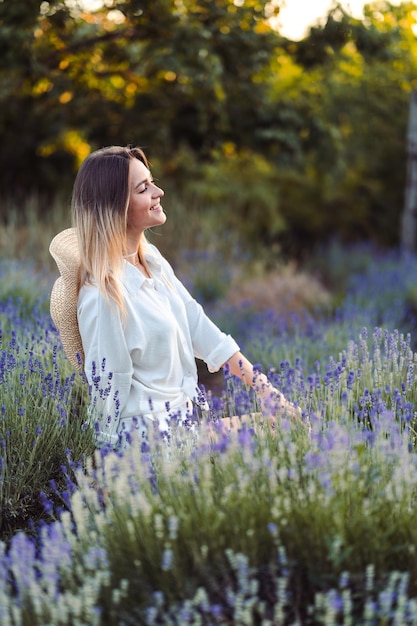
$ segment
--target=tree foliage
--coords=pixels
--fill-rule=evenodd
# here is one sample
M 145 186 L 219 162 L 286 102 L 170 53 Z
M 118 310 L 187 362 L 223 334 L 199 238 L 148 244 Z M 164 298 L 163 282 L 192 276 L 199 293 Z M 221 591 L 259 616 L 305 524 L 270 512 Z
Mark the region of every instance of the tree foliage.
M 0 3 L 0 130 L 2 138 L 0 192 L 22 199 L 33 190 L 53 196 L 60 191 L 68 193 L 77 167 L 91 150 L 110 143 L 143 145 L 159 168 L 159 174 L 175 183 L 181 192 L 196 194 L 216 211 L 225 203 L 235 203 L 243 218 L 229 225 L 241 229 L 243 238 L 281 246 L 296 254 L 333 234 L 352 239 L 369 238 L 388 245 L 397 241 L 406 167 L 406 128 L 410 93 L 415 86 L 417 44 L 413 30 L 414 3 L 395 6 L 382 0 L 367 5 L 364 20 L 355 19 L 338 5 L 329 12 L 325 25 L 313 27 L 302 42 L 288 41 L 272 28 L 270 18 L 279 12 L 280 3 L 263 0 L 103 0 L 97 8 L 88 10 L 81 0 L 5 0 Z
M 331 11 L 324 26 L 311 28 L 308 38 L 298 43 L 287 42 L 284 47 L 285 54 L 278 58 L 287 69 L 280 73 L 279 65 L 271 79 L 272 101 L 286 106 L 296 121 L 298 133 L 292 135 L 293 158 L 288 160 L 288 145 L 281 146 L 285 157 L 279 172 L 280 188 L 286 189 L 281 206 L 288 228 L 287 245 L 308 248 L 308 241 L 322 241 L 329 232 L 350 239 L 370 239 L 380 243 L 394 245 L 398 241 L 406 171 L 406 131 L 410 93 L 415 86 L 416 42 L 412 29 L 414 5 L 393 6 L 386 2 L 376 2 L 367 6 L 365 19 L 360 21 L 351 17 L 339 7 Z

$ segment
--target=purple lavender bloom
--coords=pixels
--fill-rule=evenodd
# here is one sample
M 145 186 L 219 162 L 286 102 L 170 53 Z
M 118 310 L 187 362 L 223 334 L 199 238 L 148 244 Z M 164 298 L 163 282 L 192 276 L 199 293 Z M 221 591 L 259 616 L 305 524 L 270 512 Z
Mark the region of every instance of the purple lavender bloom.
M 209 610 L 212 616 L 216 618 L 216 620 L 223 618 L 224 614 L 223 607 L 219 604 L 215 604 L 211 605 Z
M 254 436 L 255 434 L 254 429 L 247 427 L 244 423 L 238 432 L 238 439 L 239 443 L 242 448 L 248 448 L 253 451 L 257 444 L 257 440 Z
M 215 441 L 211 445 L 211 449 L 216 452 L 223 454 L 228 450 L 231 442 L 229 433 L 226 431 L 222 425 L 215 425 L 215 429 L 217 436 Z
M 52 515 L 54 510 L 54 506 L 53 502 L 49 499 L 45 493 L 45 492 L 41 491 L 39 495 L 40 495 L 41 504 L 42 504 L 44 510 L 47 515 Z
M 7 558 L 7 569 L 13 574 L 13 590 L 16 595 L 17 606 L 22 603 L 27 592 L 36 579 L 36 571 L 34 567 L 35 561 L 35 547 L 34 540 L 29 537 L 23 532 L 19 532 L 12 538 Z

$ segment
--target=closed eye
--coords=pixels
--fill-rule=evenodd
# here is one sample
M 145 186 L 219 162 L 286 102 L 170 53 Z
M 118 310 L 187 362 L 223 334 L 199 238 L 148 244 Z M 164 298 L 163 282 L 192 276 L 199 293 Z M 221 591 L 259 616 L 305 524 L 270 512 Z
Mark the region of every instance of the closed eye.
M 145 184 L 144 182 L 144 187 L 141 191 L 137 192 L 141 194 L 144 193 L 148 188 L 149 184 L 153 184 L 155 180 L 151 179 L 148 181 L 147 180 Z

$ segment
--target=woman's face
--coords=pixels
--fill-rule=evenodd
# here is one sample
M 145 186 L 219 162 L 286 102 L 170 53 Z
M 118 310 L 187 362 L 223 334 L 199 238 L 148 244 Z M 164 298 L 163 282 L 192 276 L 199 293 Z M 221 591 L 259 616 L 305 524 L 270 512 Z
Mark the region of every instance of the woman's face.
M 166 215 L 160 203 L 160 200 L 164 194 L 163 190 L 154 184 L 150 172 L 144 164 L 139 160 L 135 158 L 130 161 L 129 170 L 129 179 L 130 195 L 127 218 L 127 235 L 133 238 L 141 235 L 146 229 L 156 226 L 164 224 L 166 220 Z

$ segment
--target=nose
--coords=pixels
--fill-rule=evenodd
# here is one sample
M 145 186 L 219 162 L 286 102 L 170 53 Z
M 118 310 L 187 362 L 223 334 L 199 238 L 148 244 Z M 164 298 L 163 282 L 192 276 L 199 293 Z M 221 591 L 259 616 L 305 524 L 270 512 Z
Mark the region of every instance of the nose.
M 155 188 L 153 195 L 157 197 L 162 197 L 164 196 L 164 192 L 162 188 L 158 187 L 154 182 L 153 184 Z

